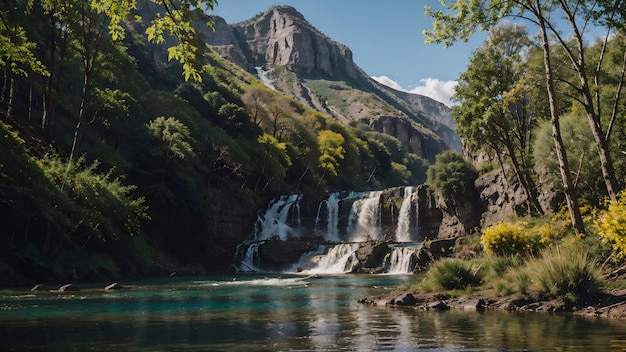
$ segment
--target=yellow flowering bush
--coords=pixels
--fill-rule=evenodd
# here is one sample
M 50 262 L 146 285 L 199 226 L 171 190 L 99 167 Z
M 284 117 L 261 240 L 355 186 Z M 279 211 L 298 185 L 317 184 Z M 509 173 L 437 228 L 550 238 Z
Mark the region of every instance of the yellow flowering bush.
M 550 224 L 545 224 L 538 226 L 532 226 L 525 222 L 510 223 L 506 222 L 500 222 L 485 229 L 481 238 L 481 244 L 487 253 L 497 255 L 509 255 L 530 254 L 537 253 L 539 249 L 545 247 L 555 239 L 555 231 Z
M 617 201 L 609 201 L 607 209 L 598 213 L 596 218 L 593 223 L 598 235 L 604 240 L 613 244 L 613 253 L 617 259 L 622 259 L 626 257 L 626 190 L 619 193 Z

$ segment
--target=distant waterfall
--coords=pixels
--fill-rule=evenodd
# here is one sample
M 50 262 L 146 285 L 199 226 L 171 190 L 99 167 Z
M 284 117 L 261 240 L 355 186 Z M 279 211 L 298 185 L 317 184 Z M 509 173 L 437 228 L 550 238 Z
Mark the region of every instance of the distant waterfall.
M 271 71 L 267 71 L 261 66 L 255 66 L 254 68 L 257 74 L 257 76 L 262 83 L 266 86 L 274 90 L 276 89 L 274 85 L 273 84 L 274 80 L 271 77 Z
M 343 238 L 347 231 L 348 235 L 350 229 L 343 229 L 344 231 L 340 228 L 340 212 L 339 207 L 341 202 L 350 202 L 364 197 L 371 192 L 350 192 L 343 195 L 338 192 L 334 193 L 331 193 L 328 198 L 319 204 L 315 222 L 315 229 L 323 236 L 326 241 L 332 241 L 353 240 L 351 239 L 343 239 Z M 351 223 L 349 219 L 347 223 Z M 353 212 L 349 214 L 352 216 Z
M 251 239 L 242 243 L 237 247 L 236 256 L 238 260 L 237 271 L 284 270 L 294 272 L 331 273 L 378 271 L 397 273 L 408 273 L 413 271 L 415 247 L 420 243 L 410 243 L 417 240 L 417 224 L 411 222 L 419 217 L 413 213 L 419 209 L 415 201 L 417 187 L 406 187 L 402 189 L 394 189 L 390 191 L 341 192 L 331 193 L 316 206 L 317 213 L 311 215 L 311 208 L 301 215 L 302 194 L 280 196 L 268 203 L 266 210 L 259 213 Z M 377 264 L 362 257 L 374 255 L 371 253 L 356 255 L 357 249 L 371 250 L 372 246 L 363 246 L 362 242 L 377 241 L 387 241 L 385 252 L 376 254 Z M 403 195 L 397 218 L 382 211 L 393 211 L 393 205 L 400 201 L 399 193 Z M 272 250 L 284 248 L 290 256 Z
M 396 241 L 401 242 L 410 242 L 413 240 L 411 234 L 411 217 L 412 203 L 414 199 L 416 192 L 416 187 L 409 186 L 404 189 L 403 201 L 400 208 L 399 213 L 396 231 L 395 234 Z
M 246 242 L 248 243 L 243 243 L 238 246 L 236 256 L 242 258 L 240 264 L 237 268 L 237 271 L 241 272 L 245 272 L 258 271 L 258 249 L 262 242 Z
M 271 203 L 264 214 L 258 216 L 255 231 L 254 240 L 260 241 L 269 239 L 273 237 L 277 237 L 281 240 L 286 240 L 295 233 L 292 225 L 300 225 L 299 201 L 302 195 L 296 194 L 295 195 L 283 196 Z

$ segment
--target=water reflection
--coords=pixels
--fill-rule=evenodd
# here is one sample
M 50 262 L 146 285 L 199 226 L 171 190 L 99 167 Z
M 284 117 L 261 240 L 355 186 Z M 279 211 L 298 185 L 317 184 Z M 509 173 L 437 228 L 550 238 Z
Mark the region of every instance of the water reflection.
M 205 280 L 153 282 L 138 284 L 120 292 L 87 291 L 72 295 L 53 293 L 28 295 L 15 291 L 0 291 L 0 339 L 4 350 L 136 350 L 345 350 L 372 351 L 377 350 L 482 351 L 626 351 L 626 322 L 611 320 L 593 320 L 561 314 L 487 312 L 483 313 L 458 311 L 438 312 L 365 306 L 355 302 L 361 297 L 384 292 L 410 277 L 394 276 L 357 276 L 347 275 L 317 279 L 302 277 L 269 278 L 248 275 L 237 279 L 212 277 Z

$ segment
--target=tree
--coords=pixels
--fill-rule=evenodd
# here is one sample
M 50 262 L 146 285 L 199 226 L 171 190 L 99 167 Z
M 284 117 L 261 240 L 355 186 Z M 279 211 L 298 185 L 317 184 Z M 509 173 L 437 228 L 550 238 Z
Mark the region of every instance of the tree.
M 333 176 L 337 176 L 340 160 L 344 159 L 346 151 L 343 145 L 345 140 L 345 139 L 341 134 L 328 130 L 321 130 L 318 135 L 318 141 L 320 154 L 319 161 L 319 166 L 325 173 L 328 172 Z
M 168 60 L 174 59 L 180 62 L 183 68 L 183 73 L 186 80 L 191 78 L 196 81 L 201 81 L 201 72 L 203 64 L 202 55 L 206 48 L 197 29 L 193 25 L 195 20 L 201 17 L 203 11 L 212 9 L 218 0 L 152 0 L 163 10 L 156 13 L 155 17 L 151 19 L 150 24 L 146 29 L 148 40 L 159 44 L 164 43 L 167 35 L 177 38 L 177 43 L 168 48 Z M 134 0 L 91 0 L 91 7 L 100 13 L 105 14 L 110 19 L 108 29 L 113 40 L 120 40 L 125 38 L 125 29 L 123 23 L 137 7 L 138 2 Z M 207 20 L 207 25 L 212 26 L 212 22 Z
M 576 233 L 584 233 L 585 231 L 576 195 L 574 189 L 567 160 L 567 156 L 560 132 L 559 119 L 559 113 L 556 107 L 556 100 L 555 79 L 553 65 L 551 58 L 552 51 L 550 38 L 551 34 L 562 39 L 558 42 L 565 44 L 555 24 L 550 22 L 552 13 L 559 7 L 568 14 L 569 9 L 565 0 L 556 1 L 524 0 L 520 1 L 506 0 L 477 1 L 471 0 L 458 0 L 448 4 L 444 0 L 440 1 L 448 9 L 453 11 L 453 14 L 441 11 L 432 11 L 431 7 L 426 7 L 426 13 L 435 19 L 432 30 L 424 31 L 428 43 L 444 43 L 449 46 L 458 40 L 467 40 L 479 29 L 489 29 L 496 25 L 502 18 L 511 17 L 528 20 L 539 28 L 541 45 L 543 52 L 546 88 L 550 109 L 550 116 L 556 153 L 559 163 L 563 186 L 573 228 Z M 590 6 L 591 2 L 582 1 L 580 5 Z
M 519 25 L 503 24 L 492 29 L 482 48 L 474 52 L 467 69 L 459 78 L 459 84 L 456 89 L 455 98 L 461 104 L 453 107 L 452 114 L 458 124 L 456 130 L 464 141 L 467 148 L 473 152 L 481 150 L 495 153 L 504 174 L 504 166 L 501 153 L 510 160 L 517 179 L 526 195 L 530 213 L 542 214 L 543 210 L 539 202 L 535 183 L 531 176 L 532 166 L 530 151 L 530 142 L 534 120 L 527 107 L 528 103 L 523 86 L 524 65 L 522 59 L 522 52 L 530 43 L 525 28 Z
M 473 186 L 478 174 L 472 165 L 463 159 L 463 157 L 460 153 L 450 150 L 448 150 L 438 155 L 437 154 L 435 163 L 428 168 L 426 183 L 436 191 L 446 198 L 451 198 L 458 195 L 466 193 Z

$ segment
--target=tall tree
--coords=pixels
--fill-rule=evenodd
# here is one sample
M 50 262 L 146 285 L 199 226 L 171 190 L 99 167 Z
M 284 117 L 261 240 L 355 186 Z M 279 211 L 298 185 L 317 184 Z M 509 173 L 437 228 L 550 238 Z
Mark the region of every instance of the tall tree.
M 527 108 L 528 102 L 523 87 L 524 66 L 521 52 L 531 43 L 523 26 L 507 23 L 493 28 L 482 48 L 474 52 L 467 69 L 459 78 L 459 84 L 456 89 L 455 99 L 461 103 L 453 108 L 452 114 L 457 123 L 457 131 L 464 140 L 467 148 L 472 152 L 483 151 L 495 153 L 504 174 L 505 170 L 502 154 L 509 159 L 517 179 L 526 195 L 529 212 L 533 214 L 543 214 L 543 210 L 539 202 L 535 183 L 531 175 L 532 167 L 530 146 L 533 118 Z
M 559 163 L 564 192 L 573 228 L 576 233 L 584 233 L 585 231 L 570 173 L 565 149 L 560 132 L 559 119 L 559 113 L 556 107 L 556 95 L 554 70 L 552 66 L 550 32 L 557 32 L 557 26 L 550 22 L 551 15 L 555 10 L 555 1 L 545 0 L 494 0 L 488 1 L 458 0 L 448 4 L 445 0 L 441 0 L 442 5 L 453 12 L 434 11 L 428 6 L 425 12 L 435 19 L 432 30 L 428 30 L 423 33 L 427 36 L 426 42 L 452 44 L 458 40 L 467 40 L 479 29 L 489 30 L 501 20 L 507 17 L 512 17 L 529 20 L 539 27 L 544 60 L 546 91 L 548 97 L 553 134 L 556 152 Z

